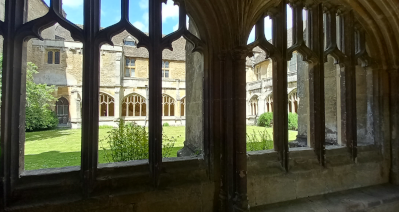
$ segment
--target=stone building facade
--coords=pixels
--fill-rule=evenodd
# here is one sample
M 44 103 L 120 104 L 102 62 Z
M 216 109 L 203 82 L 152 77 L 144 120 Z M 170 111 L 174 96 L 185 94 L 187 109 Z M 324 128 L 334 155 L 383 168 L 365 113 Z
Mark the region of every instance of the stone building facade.
M 100 109 L 100 125 L 116 125 L 118 119 L 122 118 L 127 121 L 133 121 L 141 125 L 146 125 L 148 117 L 148 103 L 149 99 L 148 92 L 148 51 L 144 48 L 137 48 L 138 40 L 125 31 L 113 38 L 114 47 L 106 44 L 101 47 L 100 74 L 100 95 L 99 99 Z M 56 86 L 57 90 L 54 95 L 58 100 L 54 109 L 59 117 L 60 126 L 66 126 L 74 128 L 79 128 L 81 120 L 82 80 L 82 52 L 84 51 L 82 43 L 74 41 L 68 31 L 57 24 L 47 30 L 53 32 L 45 34 L 44 41 L 33 39 L 28 43 L 29 47 L 27 59 L 38 66 L 38 73 L 34 77 L 35 83 L 43 83 Z M 172 44 L 173 51 L 163 50 L 163 67 L 162 71 L 163 77 L 163 122 L 172 125 L 185 125 L 185 98 L 186 94 L 185 81 L 186 75 L 185 52 L 186 41 L 182 37 Z M 67 112 L 58 108 L 68 108 Z

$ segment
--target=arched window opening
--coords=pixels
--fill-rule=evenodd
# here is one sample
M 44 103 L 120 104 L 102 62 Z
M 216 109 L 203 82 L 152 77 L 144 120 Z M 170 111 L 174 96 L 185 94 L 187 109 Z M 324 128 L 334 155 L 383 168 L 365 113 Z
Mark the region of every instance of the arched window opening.
M 186 103 L 186 98 L 182 98 L 184 99 L 181 99 L 181 106 L 180 110 L 181 110 L 180 114 L 181 116 L 185 116 L 186 112 L 186 108 L 185 101 Z
M 162 106 L 163 110 L 162 112 L 163 116 L 174 116 L 175 109 L 174 108 L 175 104 L 175 100 L 171 97 L 169 95 L 163 94 L 162 99 Z
M 114 107 L 115 103 L 114 102 L 114 98 L 109 95 L 104 93 L 100 93 L 99 100 L 100 106 L 99 104 L 100 112 L 100 116 L 103 117 L 113 117 L 114 115 Z
M 288 104 L 289 112 L 292 113 L 298 113 L 298 104 L 299 100 L 296 88 L 295 90 L 291 92 L 288 96 Z
M 69 119 L 69 103 L 67 99 L 63 97 L 62 97 L 58 99 L 56 103 L 56 112 L 59 122 L 60 125 L 63 125 L 68 123 Z
M 254 115 L 258 115 L 258 96 L 253 96 L 255 97 L 252 97 L 250 101 L 251 109 L 251 115 L 256 116 Z
M 122 103 L 122 116 L 131 117 L 142 116 L 146 116 L 146 99 L 142 96 L 138 94 L 132 94 L 130 95 L 125 97 Z
M 273 102 L 272 94 L 269 94 L 269 96 L 265 98 L 265 112 L 273 112 L 272 102 Z

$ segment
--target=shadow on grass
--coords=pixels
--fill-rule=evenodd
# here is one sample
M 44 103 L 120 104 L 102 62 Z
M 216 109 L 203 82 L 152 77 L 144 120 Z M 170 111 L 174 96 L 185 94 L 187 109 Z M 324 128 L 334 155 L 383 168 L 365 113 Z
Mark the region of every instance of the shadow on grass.
M 25 161 L 25 170 L 35 170 L 40 169 L 57 168 L 73 166 L 80 166 L 81 160 L 81 152 L 68 152 L 51 151 L 45 152 L 39 154 L 31 155 L 24 155 Z M 104 156 L 105 151 L 110 151 L 108 150 L 99 150 L 99 153 L 98 157 L 99 163 L 111 163 L 105 159 Z M 174 147 L 171 152 L 170 157 L 177 157 L 177 151 L 183 147 Z
M 63 136 L 67 136 L 73 134 L 80 133 L 80 131 L 79 130 L 63 129 L 54 129 L 52 130 L 45 130 L 41 131 L 27 132 L 25 133 L 26 137 L 25 140 L 26 142 L 39 140 L 55 138 Z

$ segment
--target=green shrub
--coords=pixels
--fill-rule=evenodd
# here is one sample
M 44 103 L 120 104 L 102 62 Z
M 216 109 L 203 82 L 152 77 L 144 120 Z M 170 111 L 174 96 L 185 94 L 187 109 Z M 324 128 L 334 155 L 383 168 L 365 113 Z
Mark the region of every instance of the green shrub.
M 167 122 L 163 124 L 163 127 L 167 127 L 170 126 Z
M 257 134 L 255 130 L 254 129 L 252 134 L 246 134 L 247 136 L 247 151 L 251 151 L 264 150 L 273 149 L 274 146 L 272 137 L 268 132 L 266 128 L 265 127 L 263 131 L 258 131 Z
M 33 79 L 33 75 L 38 73 L 37 71 L 38 67 L 34 64 L 29 61 L 27 65 L 26 78 L 26 104 L 25 106 L 26 110 L 25 129 L 28 131 L 41 130 L 55 128 L 58 124 L 58 119 L 55 113 L 51 109 L 51 105 L 54 105 L 55 99 L 52 94 L 56 90 L 54 86 L 48 86 L 45 84 L 36 84 Z
M 294 113 L 289 113 L 288 116 L 288 128 L 289 130 L 293 130 L 297 131 L 298 129 L 298 114 Z
M 266 127 L 270 127 L 272 126 L 273 118 L 273 113 L 271 112 L 267 112 L 265 113 L 264 113 L 259 116 L 257 125 L 260 126 Z
M 148 159 L 149 145 L 148 137 L 148 133 L 144 126 L 140 126 L 133 122 L 127 124 L 123 119 L 119 119 L 118 127 L 113 129 L 108 132 L 108 135 L 105 139 L 101 140 L 102 150 L 104 150 L 104 159 L 109 162 L 116 162 L 136 160 Z M 163 149 L 162 153 L 163 157 L 169 157 L 177 139 L 173 137 L 169 138 L 163 133 L 163 141 L 162 143 Z M 108 145 L 107 149 L 104 145 Z

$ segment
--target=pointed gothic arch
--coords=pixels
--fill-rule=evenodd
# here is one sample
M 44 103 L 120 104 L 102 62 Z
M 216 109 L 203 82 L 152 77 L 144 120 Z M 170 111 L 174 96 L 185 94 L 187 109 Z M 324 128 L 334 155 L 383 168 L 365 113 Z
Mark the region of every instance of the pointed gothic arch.
M 170 96 L 166 94 L 162 94 L 162 112 L 163 116 L 174 116 L 175 114 L 175 99 Z
M 146 99 L 142 96 L 136 93 L 132 93 L 124 97 L 123 101 L 122 102 L 122 116 L 128 117 L 145 116 L 147 115 L 146 110 L 147 110 Z

